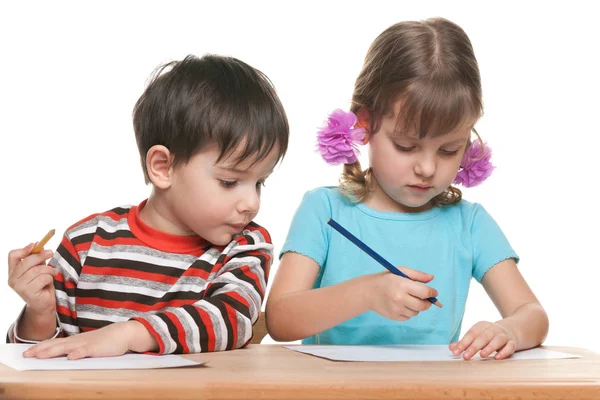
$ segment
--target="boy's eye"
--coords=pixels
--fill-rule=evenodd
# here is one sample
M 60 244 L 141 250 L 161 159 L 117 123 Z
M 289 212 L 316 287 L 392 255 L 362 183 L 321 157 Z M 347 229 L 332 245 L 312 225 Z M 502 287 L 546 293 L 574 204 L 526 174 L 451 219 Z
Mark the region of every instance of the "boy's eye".
M 415 147 L 413 146 L 407 147 L 401 146 L 397 144 L 395 144 L 397 149 L 403 152 L 408 152 L 412 151 Z
M 265 187 L 265 183 L 264 181 L 260 181 L 256 183 L 257 190 L 258 189 L 262 188 L 260 187 Z
M 237 181 L 233 181 L 219 180 L 220 185 L 225 188 L 232 188 L 236 186 L 237 185 Z

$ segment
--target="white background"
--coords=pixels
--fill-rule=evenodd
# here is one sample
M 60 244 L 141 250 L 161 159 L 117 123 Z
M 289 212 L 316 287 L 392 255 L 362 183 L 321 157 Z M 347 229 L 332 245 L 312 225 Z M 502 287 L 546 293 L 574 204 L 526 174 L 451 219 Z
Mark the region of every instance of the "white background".
M 334 107 L 348 109 L 354 81 L 370 42 L 384 29 L 397 21 L 442 16 L 462 25 L 472 41 L 481 71 L 486 113 L 476 127 L 493 149 L 496 171 L 483 186 L 463 191 L 467 200 L 481 202 L 497 221 L 521 257 L 520 269 L 550 315 L 550 331 L 546 344 L 584 347 L 600 353 L 596 330 L 597 307 L 599 228 L 597 187 L 600 153 L 598 51 L 600 32 L 597 19 L 587 2 L 385 2 L 361 2 L 275 3 L 176 2 L 18 2 L 0 5 L 0 115 L 3 224 L 0 233 L 0 251 L 4 260 L 9 250 L 40 239 L 51 227 L 62 233 L 69 225 L 90 214 L 125 204 L 137 204 L 150 193 L 145 186 L 132 130 L 131 111 L 151 71 L 161 62 L 209 52 L 238 57 L 266 73 L 272 79 L 288 112 L 292 133 L 287 157 L 267 183 L 257 222 L 271 230 L 277 253 L 284 240 L 292 215 L 306 189 L 336 184 L 340 169 L 327 166 L 314 151 L 316 129 Z M 463 331 L 479 320 L 496 320 L 499 315 L 481 287 L 473 281 Z M 9 289 L 4 277 L 0 283 L 0 333 L 5 331 L 22 306 L 20 298 Z M 46 247 L 55 249 L 61 237 L 58 233 Z

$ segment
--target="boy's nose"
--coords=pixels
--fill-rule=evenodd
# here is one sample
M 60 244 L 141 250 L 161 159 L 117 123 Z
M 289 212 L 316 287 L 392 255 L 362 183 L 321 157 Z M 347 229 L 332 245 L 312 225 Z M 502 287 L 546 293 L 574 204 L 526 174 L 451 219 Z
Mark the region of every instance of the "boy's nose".
M 255 191 L 254 193 L 250 193 L 245 196 L 238 204 L 238 212 L 243 213 L 254 213 L 258 212 L 260 205 L 260 194 Z

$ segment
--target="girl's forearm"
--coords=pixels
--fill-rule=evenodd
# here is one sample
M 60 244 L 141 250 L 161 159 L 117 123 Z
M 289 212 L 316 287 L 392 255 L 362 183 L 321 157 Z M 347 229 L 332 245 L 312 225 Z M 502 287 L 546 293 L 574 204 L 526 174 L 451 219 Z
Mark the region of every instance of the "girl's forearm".
M 514 335 L 516 342 L 516 350 L 523 350 L 535 347 L 543 343 L 547 335 L 549 326 L 548 317 L 542 306 L 538 303 L 527 303 L 516 310 L 514 314 L 497 322 L 499 324 L 510 331 Z
M 270 298 L 266 306 L 267 325 L 270 336 L 276 341 L 293 341 L 303 339 L 326 330 L 365 312 L 369 311 L 365 298 L 366 282 L 371 278 L 368 274 L 331 286 L 283 295 L 277 298 Z

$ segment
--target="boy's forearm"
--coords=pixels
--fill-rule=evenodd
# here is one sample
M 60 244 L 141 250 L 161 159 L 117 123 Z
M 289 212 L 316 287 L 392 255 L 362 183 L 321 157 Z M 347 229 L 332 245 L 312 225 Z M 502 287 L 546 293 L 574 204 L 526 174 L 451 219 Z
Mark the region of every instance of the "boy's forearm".
M 542 306 L 538 303 L 529 303 L 522 306 L 512 315 L 497 322 L 497 323 L 510 331 L 515 337 L 516 343 L 516 350 L 523 350 L 535 347 L 544 342 L 548 332 L 549 323 L 547 315 Z
M 124 326 L 129 337 L 129 350 L 139 353 L 150 352 L 156 352 L 159 348 L 157 340 L 155 338 L 141 322 L 134 320 L 123 322 Z
M 271 337 L 278 341 L 292 341 L 306 338 L 331 328 L 369 310 L 364 299 L 365 280 L 369 279 L 369 275 L 356 278 L 331 286 L 294 293 L 286 294 L 278 298 L 269 298 L 266 309 L 268 330 Z
M 17 322 L 17 334 L 20 339 L 34 341 L 42 341 L 53 337 L 56 333 L 57 323 L 56 310 L 54 309 L 48 312 L 40 313 L 33 311 L 30 308 L 26 307 L 24 312 L 20 319 Z

